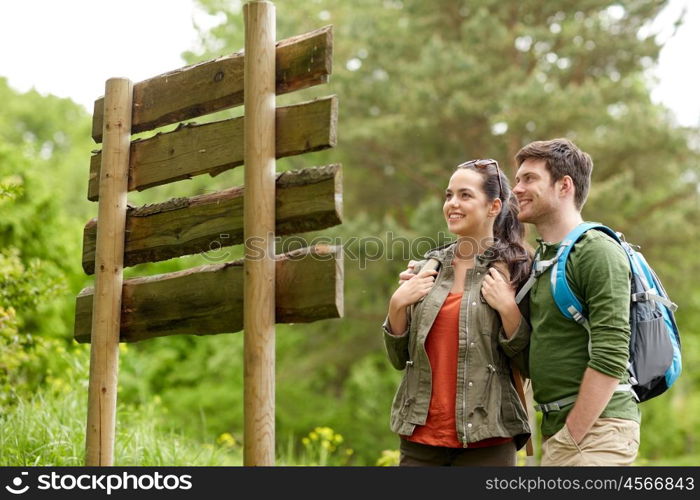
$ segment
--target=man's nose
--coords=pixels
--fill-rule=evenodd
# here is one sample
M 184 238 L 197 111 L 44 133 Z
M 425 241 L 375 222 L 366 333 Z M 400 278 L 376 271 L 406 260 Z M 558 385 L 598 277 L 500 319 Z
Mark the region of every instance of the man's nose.
M 517 197 L 518 194 L 522 194 L 524 191 L 520 182 L 518 182 L 512 189 L 513 195 L 514 193 Z

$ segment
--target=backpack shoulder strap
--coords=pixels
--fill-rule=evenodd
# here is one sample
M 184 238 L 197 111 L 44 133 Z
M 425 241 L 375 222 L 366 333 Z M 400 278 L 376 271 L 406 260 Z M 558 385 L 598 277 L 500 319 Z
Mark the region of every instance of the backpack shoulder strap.
M 600 230 L 621 244 L 619 236 L 611 229 L 604 225 L 597 223 L 582 223 L 577 226 L 565 236 L 561 243 L 551 274 L 551 283 L 552 295 L 556 304 L 560 311 L 564 316 L 586 326 L 587 318 L 583 314 L 583 306 L 575 295 L 571 289 L 566 276 L 566 262 L 571 251 L 576 242 L 588 231 L 592 229 Z
M 538 249 L 533 260 L 529 277 L 525 284 L 521 287 L 516 296 L 515 300 L 517 304 L 520 304 L 539 277 L 543 273 L 555 263 L 557 256 L 548 260 L 541 260 L 540 255 L 540 250 Z

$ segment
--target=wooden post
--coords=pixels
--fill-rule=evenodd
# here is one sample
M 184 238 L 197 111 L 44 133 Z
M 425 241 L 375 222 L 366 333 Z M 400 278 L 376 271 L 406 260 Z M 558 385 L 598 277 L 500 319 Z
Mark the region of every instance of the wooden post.
M 276 25 L 274 4 L 266 1 L 251 1 L 244 5 L 245 29 L 244 96 L 245 116 L 245 169 L 244 236 L 245 240 L 244 309 L 244 466 L 270 466 L 275 464 L 275 427 L 274 423 L 275 393 L 275 282 L 274 243 L 275 219 L 275 53 Z
M 86 440 L 86 466 L 111 466 L 113 462 L 118 366 L 121 301 L 123 277 L 122 273 L 124 248 L 133 89 L 131 80 L 113 77 L 106 82 L 104 105 L 103 150 L 100 178 L 95 270 L 95 292 L 93 310 L 91 353 Z

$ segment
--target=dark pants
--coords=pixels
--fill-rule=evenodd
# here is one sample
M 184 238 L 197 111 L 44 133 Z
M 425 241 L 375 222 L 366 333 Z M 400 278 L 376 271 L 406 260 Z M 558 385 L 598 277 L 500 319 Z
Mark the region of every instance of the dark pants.
M 516 466 L 516 447 L 513 441 L 499 445 L 480 448 L 454 448 L 434 446 L 412 442 L 401 438 L 400 449 L 400 466 Z

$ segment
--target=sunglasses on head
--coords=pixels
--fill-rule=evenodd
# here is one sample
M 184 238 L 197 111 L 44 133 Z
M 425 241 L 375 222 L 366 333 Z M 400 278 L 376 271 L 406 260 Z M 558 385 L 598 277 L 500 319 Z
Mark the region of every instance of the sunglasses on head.
M 503 190 L 501 180 L 499 165 L 497 161 L 493 159 L 475 159 L 463 163 L 457 166 L 457 168 L 467 168 L 471 167 L 482 168 L 487 168 L 493 164 L 496 168 L 496 172 L 498 181 L 499 189 L 499 199 L 503 194 Z

